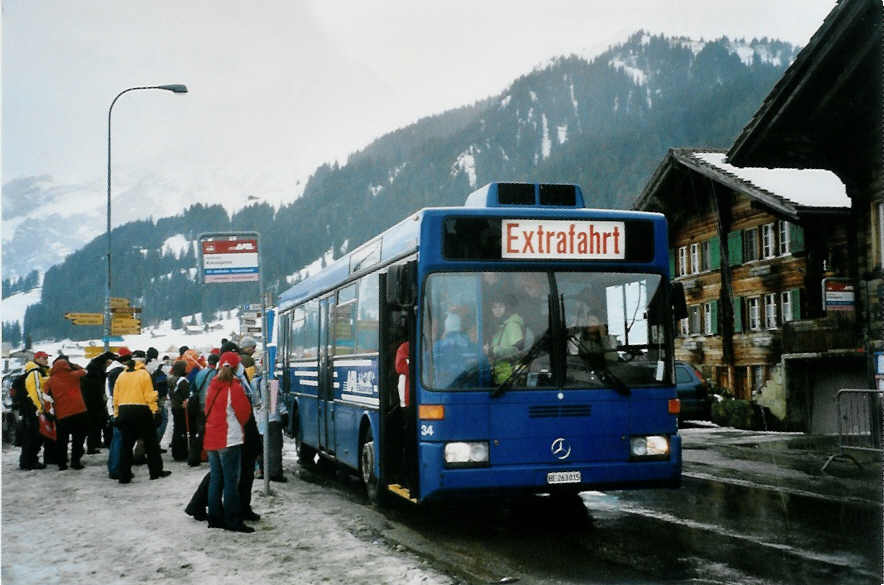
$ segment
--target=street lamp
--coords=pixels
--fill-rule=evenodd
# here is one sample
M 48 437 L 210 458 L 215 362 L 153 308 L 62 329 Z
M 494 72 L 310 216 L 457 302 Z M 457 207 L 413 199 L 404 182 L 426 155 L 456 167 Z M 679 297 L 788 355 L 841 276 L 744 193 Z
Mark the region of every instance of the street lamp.
M 110 105 L 108 113 L 107 186 L 107 228 L 106 281 L 104 315 L 104 349 L 106 353 L 109 349 L 109 345 L 111 329 L 111 312 L 110 308 L 111 282 L 111 118 L 113 106 L 122 95 L 131 91 L 155 89 L 170 91 L 174 93 L 188 93 L 187 87 L 182 84 L 166 84 L 168 85 L 143 86 L 127 88 L 116 95 Z

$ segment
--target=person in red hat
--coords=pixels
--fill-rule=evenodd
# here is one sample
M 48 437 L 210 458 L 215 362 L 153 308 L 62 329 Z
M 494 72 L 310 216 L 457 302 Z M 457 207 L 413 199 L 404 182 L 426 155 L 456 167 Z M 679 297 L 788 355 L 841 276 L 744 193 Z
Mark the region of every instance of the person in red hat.
M 46 468 L 47 450 L 54 447 L 52 443 L 48 442 L 47 449 L 44 453 L 44 463 L 39 461 L 40 448 L 47 442 L 39 432 L 39 415 L 43 413 L 44 407 L 43 387 L 48 379 L 48 353 L 41 351 L 37 351 L 32 360 L 25 365 L 25 386 L 27 393 L 26 399 L 21 401 L 20 413 L 22 417 L 22 444 L 19 465 L 20 469 L 26 470 Z
M 221 355 L 218 365 L 218 372 L 209 385 L 206 398 L 206 418 L 204 446 L 208 454 L 210 466 L 210 479 L 208 489 L 208 518 L 210 527 L 222 527 L 233 531 L 251 533 L 254 529 L 244 524 L 241 513 L 239 490 L 239 483 L 244 435 L 243 426 L 251 415 L 251 406 L 235 372 L 240 363 L 239 354 L 228 352 Z

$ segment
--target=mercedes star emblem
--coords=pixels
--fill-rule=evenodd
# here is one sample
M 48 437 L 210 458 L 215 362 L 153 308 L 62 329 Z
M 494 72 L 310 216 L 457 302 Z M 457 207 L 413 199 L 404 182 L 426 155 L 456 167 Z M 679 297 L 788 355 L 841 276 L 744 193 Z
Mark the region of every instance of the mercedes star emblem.
M 557 438 L 552 443 L 550 449 L 553 456 L 560 460 L 565 460 L 571 455 L 571 444 L 564 438 Z

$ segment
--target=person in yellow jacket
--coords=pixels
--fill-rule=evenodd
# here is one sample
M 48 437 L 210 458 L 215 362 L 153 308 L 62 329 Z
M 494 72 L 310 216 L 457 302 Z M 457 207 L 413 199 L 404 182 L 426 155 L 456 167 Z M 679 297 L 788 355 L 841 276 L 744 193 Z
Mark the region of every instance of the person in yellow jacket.
M 122 445 L 121 449 L 118 481 L 122 484 L 130 483 L 133 476 L 131 471 L 134 443 L 140 438 L 143 443 L 151 480 L 169 476 L 171 472 L 163 469 L 163 463 L 156 431 L 155 419 L 158 415 L 158 396 L 149 373 L 145 368 L 146 355 L 144 351 L 137 350 L 132 353 L 126 369 L 117 378 L 113 391 L 114 424 L 118 426 L 122 435 Z
M 42 469 L 46 467 L 46 455 L 54 452 L 54 444 L 46 440 L 39 432 L 39 425 L 38 416 L 44 412 L 44 397 L 42 389 L 48 379 L 48 353 L 41 351 L 37 351 L 32 360 L 25 365 L 25 386 L 27 393 L 27 399 L 21 401 L 20 413 L 22 417 L 22 444 L 19 465 L 21 470 Z M 47 443 L 44 453 L 44 463 L 39 461 L 40 447 Z

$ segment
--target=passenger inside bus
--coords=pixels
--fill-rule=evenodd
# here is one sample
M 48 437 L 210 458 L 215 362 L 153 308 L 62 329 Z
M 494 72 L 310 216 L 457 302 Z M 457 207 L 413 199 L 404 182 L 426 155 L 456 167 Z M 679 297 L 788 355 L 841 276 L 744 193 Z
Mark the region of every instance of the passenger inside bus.
M 476 372 L 477 352 L 477 346 L 463 330 L 463 318 L 457 313 L 452 311 L 447 313 L 444 323 L 444 331 L 442 336 L 433 346 L 433 359 L 435 375 L 435 387 L 443 388 L 451 386 L 462 372 Z M 463 380 L 459 380 L 458 385 L 469 383 L 475 384 L 477 380 L 470 382 Z
M 519 355 L 524 348 L 525 342 L 525 324 L 521 316 L 513 311 L 516 303 L 514 295 L 505 295 L 491 302 L 492 315 L 497 325 L 496 331 L 490 343 L 485 345 L 484 350 L 491 363 L 494 384 L 501 384 L 510 378 Z

